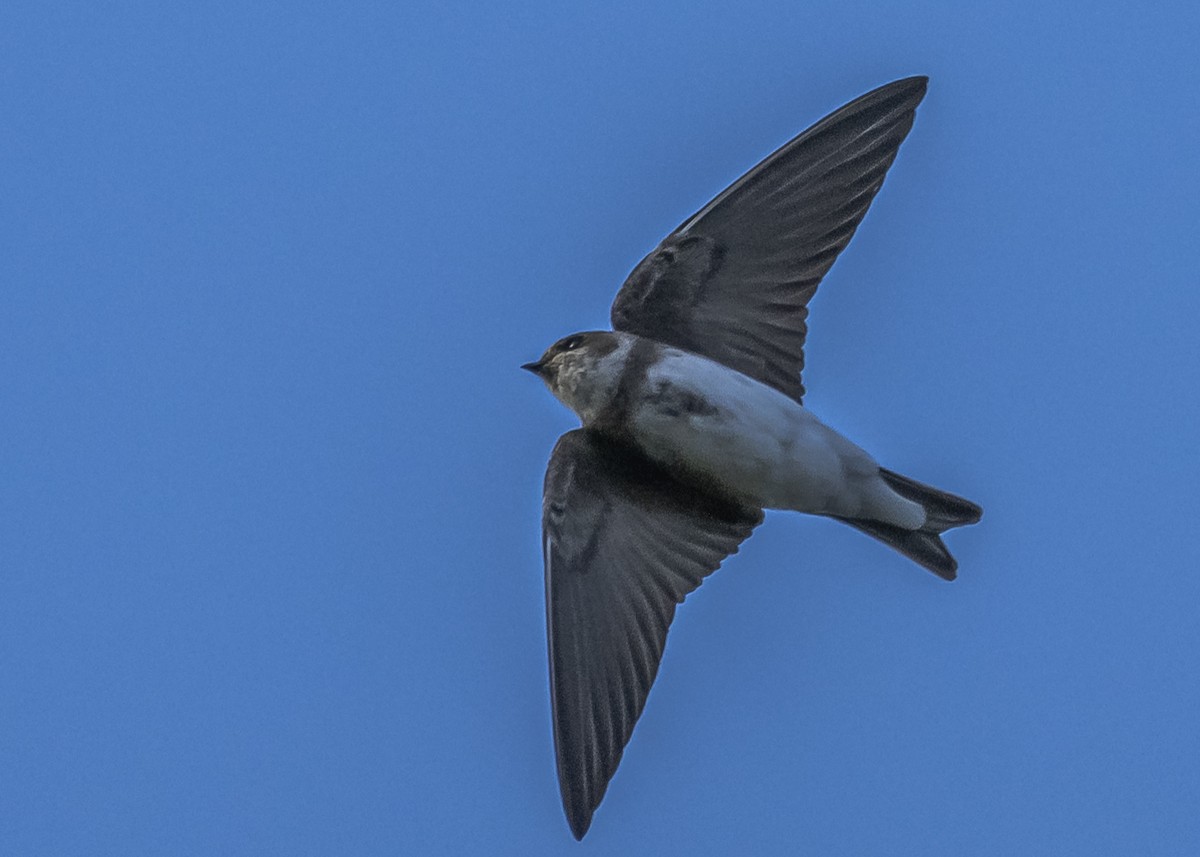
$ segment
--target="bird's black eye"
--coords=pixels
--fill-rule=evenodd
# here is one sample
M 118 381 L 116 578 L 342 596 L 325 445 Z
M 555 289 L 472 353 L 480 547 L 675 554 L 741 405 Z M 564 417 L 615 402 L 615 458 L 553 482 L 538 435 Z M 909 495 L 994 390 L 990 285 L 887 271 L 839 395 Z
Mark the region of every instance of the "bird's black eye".
M 582 341 L 582 337 L 571 337 L 563 341 L 561 347 L 561 351 L 568 351 L 573 350 L 579 347 Z

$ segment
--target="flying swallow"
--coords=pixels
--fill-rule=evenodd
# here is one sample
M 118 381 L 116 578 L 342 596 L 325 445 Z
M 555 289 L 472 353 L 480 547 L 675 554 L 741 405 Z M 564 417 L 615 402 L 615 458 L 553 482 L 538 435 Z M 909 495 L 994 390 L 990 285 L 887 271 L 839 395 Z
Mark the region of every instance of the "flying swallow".
M 762 161 L 675 230 L 633 270 L 617 295 L 611 311 L 612 329 L 565 336 L 525 368 L 541 377 L 555 396 L 578 415 L 583 426 L 561 436 L 551 456 L 544 484 L 543 537 L 553 727 L 559 785 L 573 836 L 582 839 L 612 777 L 654 681 L 675 607 L 751 534 L 767 507 L 832 517 L 871 535 L 946 580 L 955 579 L 957 564 L 940 537 L 945 530 L 980 520 L 980 506 L 881 467 L 867 452 L 825 424 L 802 405 L 807 306 L 821 280 L 853 235 L 880 187 L 926 91 L 927 77 L 911 77 L 879 87 L 824 118 Z

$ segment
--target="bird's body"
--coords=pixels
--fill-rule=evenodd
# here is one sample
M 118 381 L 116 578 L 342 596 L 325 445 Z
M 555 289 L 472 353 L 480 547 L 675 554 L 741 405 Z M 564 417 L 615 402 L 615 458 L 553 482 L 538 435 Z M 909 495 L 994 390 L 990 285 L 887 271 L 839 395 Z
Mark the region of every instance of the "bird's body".
M 563 386 L 563 403 L 576 410 L 584 426 L 627 440 L 653 461 L 691 481 L 748 506 L 846 518 L 871 519 L 914 531 L 926 522 L 923 507 L 893 491 L 881 477 L 879 466 L 868 453 L 829 427 L 799 403 L 775 389 L 710 359 L 631 334 L 591 332 L 596 359 L 586 361 Z
M 804 407 L 801 374 L 809 302 L 826 272 L 849 241 L 879 188 L 925 92 L 926 78 L 913 77 L 880 87 L 826 117 L 772 154 L 671 233 L 631 273 L 612 304 L 613 329 L 566 336 L 525 368 L 540 376 L 557 398 L 578 414 L 583 426 L 560 437 L 547 467 L 543 503 L 543 533 L 553 722 L 560 791 L 573 834 L 582 838 L 616 768 L 654 680 L 676 606 L 760 524 L 767 507 L 836 518 L 876 538 L 946 580 L 955 578 L 957 564 L 940 537 L 945 530 L 978 521 L 982 510 L 971 502 L 880 467 L 868 453 L 820 421 Z

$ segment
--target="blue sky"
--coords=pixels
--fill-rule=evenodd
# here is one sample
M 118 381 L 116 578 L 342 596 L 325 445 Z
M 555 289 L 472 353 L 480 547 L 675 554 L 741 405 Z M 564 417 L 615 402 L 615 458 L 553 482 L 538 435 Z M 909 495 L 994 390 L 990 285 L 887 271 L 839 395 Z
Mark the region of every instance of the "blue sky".
M 1200 71 L 1196 4 L 743 3 L 471 4 L 16 3 L 0 9 L 0 853 L 19 855 L 772 854 L 1195 854 L 1200 847 L 1200 574 L 1197 570 L 1200 264 Z M 914 128 L 869 216 L 813 302 L 806 376 L 809 406 L 893 468 L 982 502 L 983 524 L 951 535 L 961 578 L 947 585 L 858 533 L 827 521 L 777 514 L 681 608 L 649 705 L 586 841 L 573 843 L 558 803 L 549 724 L 538 525 L 544 460 L 572 419 L 520 365 L 565 332 L 602 326 L 623 276 L 662 236 L 760 158 L 828 111 L 883 82 L 919 72 L 932 78 Z

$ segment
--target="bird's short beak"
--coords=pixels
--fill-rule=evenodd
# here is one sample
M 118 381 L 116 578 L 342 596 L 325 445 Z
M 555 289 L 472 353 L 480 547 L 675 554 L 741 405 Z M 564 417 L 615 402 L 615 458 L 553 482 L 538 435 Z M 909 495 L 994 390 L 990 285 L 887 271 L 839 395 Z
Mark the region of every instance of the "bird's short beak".
M 540 360 L 539 361 L 523 364 L 520 368 L 531 372 L 543 378 L 546 376 L 545 367 L 544 363 Z

